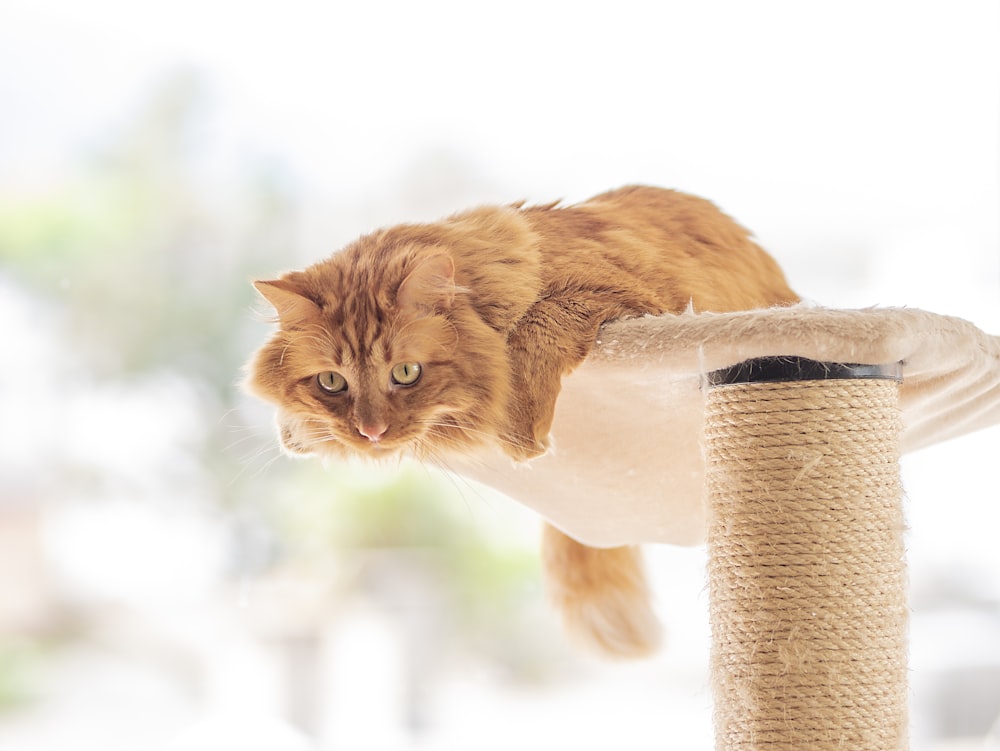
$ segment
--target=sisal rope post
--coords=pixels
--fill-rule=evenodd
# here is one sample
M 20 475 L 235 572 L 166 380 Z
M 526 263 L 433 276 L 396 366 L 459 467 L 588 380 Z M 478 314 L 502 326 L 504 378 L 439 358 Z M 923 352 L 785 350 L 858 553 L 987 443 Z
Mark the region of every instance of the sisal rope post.
M 793 358 L 767 358 L 708 375 L 705 446 L 707 478 L 710 615 L 713 640 L 712 664 L 716 741 L 718 751 L 903 751 L 907 746 L 907 610 L 899 456 L 898 367 L 837 365 Z

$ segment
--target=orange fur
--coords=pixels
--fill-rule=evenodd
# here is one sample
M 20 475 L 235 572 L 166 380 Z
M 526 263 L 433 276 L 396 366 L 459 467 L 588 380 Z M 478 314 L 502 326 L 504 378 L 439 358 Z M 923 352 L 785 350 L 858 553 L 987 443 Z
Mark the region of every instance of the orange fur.
M 680 312 L 692 304 L 699 311 L 729 311 L 796 303 L 777 264 L 750 238 L 749 233 L 704 199 L 664 189 L 635 186 L 605 193 L 579 205 L 480 207 L 431 224 L 396 226 L 367 235 L 321 263 L 256 286 L 277 310 L 281 328 L 250 362 L 248 388 L 277 406 L 281 440 L 290 452 L 383 457 L 406 453 L 428 461 L 490 442 L 499 443 L 514 460 L 524 461 L 545 452 L 561 379 L 586 357 L 602 323 L 623 317 Z M 632 655 L 648 652 L 658 639 L 637 549 L 589 549 L 549 527 L 544 538 L 544 559 L 549 588 L 572 630 L 606 653 Z M 347 387 L 335 394 L 324 392 L 316 377 L 325 371 L 342 375 Z M 420 378 L 410 386 L 394 381 L 395 365 L 418 363 Z

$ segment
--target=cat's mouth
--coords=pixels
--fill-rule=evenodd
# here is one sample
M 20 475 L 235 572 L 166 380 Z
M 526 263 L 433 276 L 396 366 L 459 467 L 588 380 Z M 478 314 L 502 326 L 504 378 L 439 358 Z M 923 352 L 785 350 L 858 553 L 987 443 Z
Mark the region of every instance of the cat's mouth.
M 311 420 L 306 423 L 292 416 L 279 416 L 278 421 L 280 443 L 287 453 L 297 456 L 310 456 L 324 453 L 343 454 L 345 450 L 352 453 L 384 458 L 396 453 L 402 453 L 411 446 L 412 440 L 391 435 L 387 427 L 381 430 L 373 430 L 369 428 L 364 431 L 359 430 L 355 436 L 345 437 L 338 436 L 333 430 L 317 425 L 313 425 Z

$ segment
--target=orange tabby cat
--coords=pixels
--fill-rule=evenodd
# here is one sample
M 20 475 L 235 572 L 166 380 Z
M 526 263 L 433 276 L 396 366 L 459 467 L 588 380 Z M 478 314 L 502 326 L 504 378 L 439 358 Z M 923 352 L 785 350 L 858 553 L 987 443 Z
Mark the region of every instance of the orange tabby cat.
M 491 442 L 501 445 L 513 461 L 526 461 L 545 452 L 561 379 L 586 357 L 602 324 L 621 317 L 680 312 L 692 304 L 696 310 L 720 312 L 791 304 L 798 301 L 775 262 L 750 239 L 749 233 L 707 201 L 678 192 L 635 185 L 609 192 L 574 206 L 492 206 L 473 209 L 434 223 L 395 226 L 363 237 L 324 261 L 255 286 L 277 311 L 281 328 L 250 362 L 248 384 L 253 393 L 277 405 L 281 441 L 290 452 L 377 458 L 405 454 L 428 460 Z M 549 526 L 543 538 L 543 559 L 550 592 L 571 631 L 606 652 L 618 655 L 643 655 L 656 645 L 659 630 L 649 604 L 638 550 L 629 547 L 601 550 L 582 545 Z

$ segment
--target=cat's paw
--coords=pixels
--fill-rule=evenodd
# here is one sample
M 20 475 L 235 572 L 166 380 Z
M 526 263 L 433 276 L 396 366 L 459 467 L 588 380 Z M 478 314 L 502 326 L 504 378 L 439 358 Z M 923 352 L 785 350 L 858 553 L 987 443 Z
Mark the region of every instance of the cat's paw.
M 517 463 L 524 463 L 549 453 L 552 449 L 554 444 L 551 435 L 545 435 L 539 438 L 518 432 L 504 431 L 500 436 L 502 447 L 506 454 Z
M 503 449 L 515 462 L 522 463 L 546 454 L 553 450 L 554 442 L 551 432 L 553 408 L 542 410 L 534 405 L 520 405 L 522 409 L 516 410 L 522 417 L 511 417 L 500 436 Z M 537 419 L 527 419 L 523 416 L 535 414 L 545 412 L 544 417 Z

